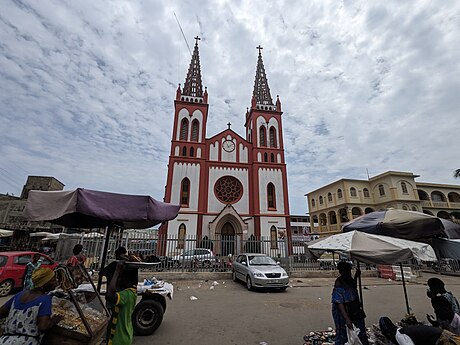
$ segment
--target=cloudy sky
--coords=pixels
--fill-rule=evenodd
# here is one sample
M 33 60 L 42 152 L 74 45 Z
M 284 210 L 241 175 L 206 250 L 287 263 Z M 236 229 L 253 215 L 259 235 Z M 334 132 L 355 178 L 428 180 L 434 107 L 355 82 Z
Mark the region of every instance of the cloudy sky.
M 389 170 L 411 171 L 422 176 L 417 181 L 455 184 L 453 170 L 460 167 L 460 1 L 293 1 L 90 1 L 0 0 L 0 192 L 19 195 L 28 175 L 54 176 L 71 189 L 79 187 L 134 194 L 149 194 L 161 200 L 164 193 L 174 110 L 173 105 L 177 84 L 184 82 L 190 59 L 190 55 L 176 20 L 177 15 L 191 49 L 196 35 L 201 36 L 200 53 L 203 84 L 208 87 L 210 108 L 207 138 L 225 130 L 230 120 L 234 130 L 244 137 L 244 115 L 252 94 L 257 56 L 256 46 L 262 44 L 264 62 L 273 99 L 279 93 L 283 108 L 284 141 L 288 172 L 291 214 L 308 212 L 304 194 L 339 178 L 364 178 Z

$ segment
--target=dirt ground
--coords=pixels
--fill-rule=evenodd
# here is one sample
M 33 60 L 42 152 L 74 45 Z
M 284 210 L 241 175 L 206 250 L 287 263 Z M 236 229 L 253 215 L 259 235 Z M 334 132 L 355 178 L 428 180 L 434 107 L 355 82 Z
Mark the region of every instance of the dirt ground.
M 162 325 L 151 337 L 136 337 L 133 344 L 138 345 L 148 344 L 177 345 L 187 344 L 214 345 L 288 345 L 303 344 L 303 335 L 314 330 L 324 330 L 333 326 L 330 298 L 334 278 L 291 279 L 291 287 L 284 292 L 247 291 L 244 285 L 229 280 L 221 281 L 182 281 L 172 282 L 175 288 L 173 300 L 169 303 Z M 378 278 L 363 278 L 363 297 L 368 324 L 377 322 L 379 317 L 385 315 L 396 321 L 404 317 L 406 311 L 403 290 L 401 283 Z M 407 288 L 410 306 L 417 319 L 426 321 L 426 314 L 433 312 L 426 294 L 426 280 L 433 275 L 425 274 L 415 282 L 409 282 Z M 460 277 L 439 276 L 446 284 L 447 289 L 460 297 Z

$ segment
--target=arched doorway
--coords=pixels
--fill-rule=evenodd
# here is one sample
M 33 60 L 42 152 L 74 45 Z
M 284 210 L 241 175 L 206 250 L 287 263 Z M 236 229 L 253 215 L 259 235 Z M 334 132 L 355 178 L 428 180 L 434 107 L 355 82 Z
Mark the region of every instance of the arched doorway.
M 221 230 L 221 255 L 226 256 L 230 254 L 235 254 L 235 230 L 233 226 L 230 222 L 226 222 L 223 226 Z

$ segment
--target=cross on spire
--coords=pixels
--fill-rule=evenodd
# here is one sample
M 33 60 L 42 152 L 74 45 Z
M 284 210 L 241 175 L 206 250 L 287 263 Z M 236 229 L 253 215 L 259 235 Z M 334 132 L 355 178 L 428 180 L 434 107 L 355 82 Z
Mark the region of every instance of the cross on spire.
M 230 121 L 227 125 L 228 127 L 229 130 L 231 126 L 231 125 Z
M 260 45 L 255 48 L 259 50 L 259 54 L 261 54 L 261 50 L 264 48 L 259 44 Z
M 202 39 L 198 36 L 194 37 L 194 38 L 196 41 L 196 45 L 197 45 L 199 40 L 200 40 Z

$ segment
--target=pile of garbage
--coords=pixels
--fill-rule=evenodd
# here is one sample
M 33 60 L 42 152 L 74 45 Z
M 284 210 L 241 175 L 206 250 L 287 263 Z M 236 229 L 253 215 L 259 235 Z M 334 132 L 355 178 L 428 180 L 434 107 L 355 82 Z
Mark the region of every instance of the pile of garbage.
M 336 333 L 335 332 L 330 326 L 326 331 L 313 331 L 303 337 L 304 341 L 305 341 L 304 345 L 330 345 L 334 344 L 335 338 Z

